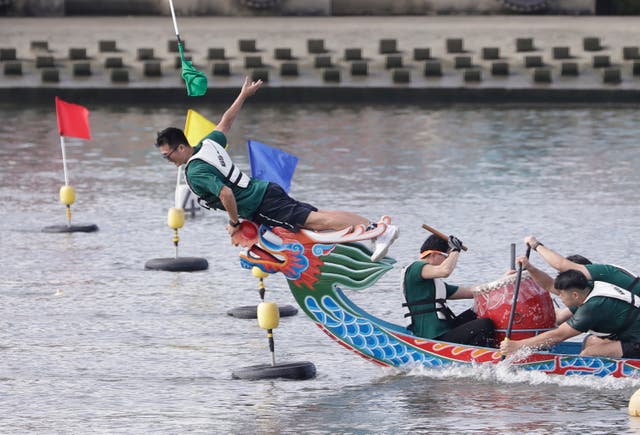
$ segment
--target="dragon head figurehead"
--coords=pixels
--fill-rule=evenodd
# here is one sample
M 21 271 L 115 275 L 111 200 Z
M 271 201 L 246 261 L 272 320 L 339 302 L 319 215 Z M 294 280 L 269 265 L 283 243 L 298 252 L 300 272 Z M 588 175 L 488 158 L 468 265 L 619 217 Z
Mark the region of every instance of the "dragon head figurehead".
M 247 251 L 240 254 L 241 264 L 244 268 L 256 267 L 269 274 L 280 272 L 288 279 L 292 291 L 304 289 L 311 290 L 329 290 L 335 285 L 341 285 L 348 288 L 363 289 L 373 284 L 382 274 L 391 269 L 395 260 L 387 258 L 375 263 L 370 260 L 371 252 L 364 244 L 357 242 L 374 239 L 384 232 L 388 223 L 382 222 L 372 229 L 367 229 L 362 226 L 350 227 L 340 231 L 318 232 L 303 230 L 292 232 L 282 228 L 270 228 L 263 225 L 258 228 L 256 224 L 245 221 L 243 225 L 253 225 L 253 228 L 241 228 L 240 235 L 233 241 L 243 246 L 248 247 Z

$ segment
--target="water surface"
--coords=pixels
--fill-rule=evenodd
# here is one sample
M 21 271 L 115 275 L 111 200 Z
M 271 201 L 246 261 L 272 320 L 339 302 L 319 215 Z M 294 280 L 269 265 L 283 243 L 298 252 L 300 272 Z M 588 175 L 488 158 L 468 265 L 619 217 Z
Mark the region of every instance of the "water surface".
M 415 370 L 407 375 L 372 365 L 331 341 L 302 314 L 283 319 L 275 335 L 278 362 L 310 360 L 317 366 L 318 378 L 307 381 L 232 381 L 232 369 L 269 361 L 267 339 L 254 321 L 235 319 L 225 313 L 231 307 L 258 303 L 257 281 L 241 268 L 224 229 L 225 214 L 201 211 L 180 230 L 180 255 L 206 257 L 211 269 L 195 273 L 145 272 L 143 263 L 152 258 L 173 256 L 172 232 L 166 225 L 166 212 L 173 204 L 176 168 L 161 159 L 152 145 L 156 131 L 170 125 L 183 126 L 186 107 L 91 107 L 92 141 L 66 140 L 70 182 L 77 191 L 73 222 L 98 224 L 100 231 L 92 234 L 44 234 L 41 227 L 65 223 L 65 211 L 57 198 L 63 175 L 53 104 L 39 109 L 0 105 L 0 202 L 0 260 L 4 272 L 0 287 L 0 418 L 3 433 L 186 433 L 410 433 L 560 433 L 634 433 L 640 424 L 627 416 L 626 405 L 640 381 L 552 377 L 536 373 L 515 374 L 506 368 L 486 367 L 439 371 Z M 276 107 L 247 103 L 230 134 L 230 151 L 241 167 L 247 168 L 246 139 L 254 139 L 283 149 L 300 157 L 291 195 L 323 208 L 347 209 L 375 218 L 388 213 L 401 228 L 401 236 L 390 252 L 402 266 L 415 258 L 426 235 L 422 222 L 461 238 L 469 247 L 448 282 L 470 284 L 495 280 L 508 266 L 510 243 L 516 242 L 523 253 L 522 237 L 532 233 L 563 254 L 580 253 L 597 262 L 617 263 L 639 271 L 639 168 L 637 107 L 529 106 L 447 106 L 439 107 L 299 105 Z M 360 306 L 393 323 L 404 324 L 398 266 L 370 289 L 350 295 Z M 295 304 L 281 275 L 266 279 L 267 299 L 283 304 Z M 225 106 L 194 106 L 216 122 Z M 457 312 L 470 303 L 456 302 Z

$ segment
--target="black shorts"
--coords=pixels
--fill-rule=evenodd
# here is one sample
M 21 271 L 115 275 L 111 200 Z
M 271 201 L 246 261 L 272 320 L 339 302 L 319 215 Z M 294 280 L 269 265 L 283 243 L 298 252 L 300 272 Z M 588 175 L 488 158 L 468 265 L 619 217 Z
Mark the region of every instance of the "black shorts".
M 640 358 L 640 342 L 621 342 L 622 351 L 623 353 L 622 358 L 632 358 L 636 359 Z
M 309 204 L 298 201 L 292 198 L 277 184 L 270 182 L 265 193 L 264 197 L 260 206 L 252 218 L 254 222 L 271 226 L 282 227 L 294 232 L 304 225 L 310 213 L 319 209 Z
M 437 339 L 450 342 L 483 347 L 496 347 L 495 338 L 495 327 L 491 319 L 485 318 L 474 318 L 476 314 L 468 310 L 457 317 L 458 322 L 452 323 L 454 327 L 446 333 L 439 336 Z

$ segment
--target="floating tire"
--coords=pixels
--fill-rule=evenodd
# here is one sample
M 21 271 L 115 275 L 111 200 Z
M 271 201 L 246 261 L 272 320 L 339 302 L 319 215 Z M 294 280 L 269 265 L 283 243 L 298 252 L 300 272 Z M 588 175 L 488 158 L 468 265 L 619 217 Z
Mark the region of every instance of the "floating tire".
M 206 259 L 197 257 L 176 257 L 172 258 L 158 258 L 149 260 L 145 264 L 145 269 L 178 272 L 182 272 L 199 271 L 208 269 L 208 262 Z
M 44 227 L 41 232 L 52 233 L 62 233 L 83 232 L 87 233 L 90 232 L 94 232 L 98 230 L 98 226 L 94 224 L 82 224 L 78 225 L 55 225 Z
M 316 366 L 312 363 L 305 360 L 300 362 L 284 363 L 273 365 L 265 364 L 250 366 L 234 370 L 232 373 L 232 379 L 255 380 L 280 378 L 298 380 L 304 380 L 314 378 L 316 374 Z
M 257 306 L 242 306 L 234 308 L 227 311 L 227 315 L 243 319 L 257 319 Z M 287 317 L 296 315 L 298 313 L 298 309 L 291 305 L 278 306 L 280 317 Z

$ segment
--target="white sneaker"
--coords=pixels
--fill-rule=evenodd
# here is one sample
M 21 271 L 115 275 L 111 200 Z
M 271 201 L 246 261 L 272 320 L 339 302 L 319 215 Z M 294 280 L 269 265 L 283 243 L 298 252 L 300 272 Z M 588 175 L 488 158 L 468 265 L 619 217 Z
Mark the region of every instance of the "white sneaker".
M 391 244 L 398 238 L 399 234 L 399 230 L 397 226 L 393 225 L 388 225 L 386 231 L 376 239 L 375 244 L 375 249 L 371 256 L 371 261 L 376 262 L 385 257 Z
M 283 243 L 283 239 L 278 236 L 270 230 L 266 230 L 262 235 L 263 238 L 267 241 L 275 245 L 282 245 Z

